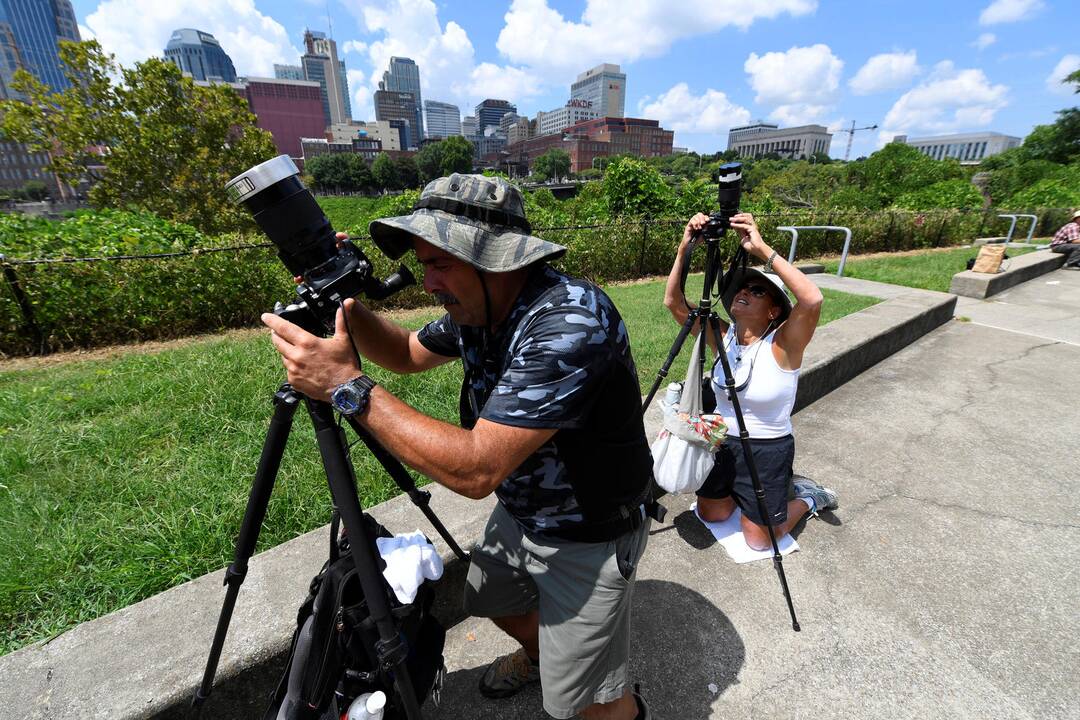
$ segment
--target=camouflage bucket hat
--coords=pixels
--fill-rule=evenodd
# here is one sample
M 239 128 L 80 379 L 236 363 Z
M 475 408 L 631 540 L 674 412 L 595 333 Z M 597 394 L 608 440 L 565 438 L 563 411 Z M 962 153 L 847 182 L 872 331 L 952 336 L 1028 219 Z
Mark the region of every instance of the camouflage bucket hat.
M 523 196 L 516 187 L 502 178 L 460 174 L 456 173 L 428 183 L 410 215 L 378 219 L 370 223 L 369 231 L 374 242 L 389 258 L 397 259 L 413 247 L 413 239 L 417 237 L 448 252 L 479 269 L 490 272 L 507 272 L 524 267 L 540 260 L 557 258 L 566 252 L 566 248 L 531 235 L 531 228 L 525 216 Z

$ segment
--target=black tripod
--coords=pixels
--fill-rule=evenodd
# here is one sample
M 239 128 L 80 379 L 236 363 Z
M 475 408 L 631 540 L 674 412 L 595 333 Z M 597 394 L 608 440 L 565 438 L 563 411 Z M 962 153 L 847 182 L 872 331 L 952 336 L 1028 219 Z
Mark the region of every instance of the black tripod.
M 373 539 L 368 536 L 343 428 L 336 424 L 333 409 L 329 404 L 306 397 L 285 383 L 273 397 L 274 409 L 236 544 L 234 560 L 225 573 L 226 593 L 203 678 L 192 702 L 196 717 L 201 716 L 202 707 L 210 692 L 239 590 L 246 576 L 248 563 L 253 554 L 298 405 L 303 400 L 313 425 L 332 499 L 346 529 L 361 588 L 380 639 L 375 648 L 381 669 L 392 670 L 397 694 L 401 699 L 407 720 L 421 720 L 420 708 L 406 664 L 408 648 L 392 617 L 385 584 L 377 565 Z M 394 481 L 422 512 L 456 555 L 466 561 L 467 557 L 429 506 L 430 493 L 417 489 L 406 469 L 353 418 L 346 418 L 353 429 Z
M 797 632 L 801 629 L 797 619 L 783 567 L 782 556 L 779 550 L 771 517 L 766 508 L 764 490 L 759 478 L 751 449 L 749 434 L 746 429 L 732 371 L 723 347 L 723 337 L 720 331 L 720 318 L 712 308 L 712 287 L 718 285 L 716 296 L 722 296 L 732 279 L 735 269 L 746 265 L 747 253 L 741 248 L 736 251 L 728 274 L 724 275 L 720 272 L 722 265 L 719 249 L 719 238 L 706 240 L 707 251 L 702 297 L 699 306 L 691 310 L 643 403 L 642 412 L 647 410 L 660 386 L 667 376 L 670 368 L 696 323 L 701 327 L 696 341 L 699 345 L 699 360 L 703 377 L 706 352 L 706 332 L 712 333 L 724 373 L 724 387 L 731 402 L 740 427 L 740 441 L 751 479 L 760 515 L 765 521 L 773 552 L 773 564 L 778 576 L 791 617 L 793 630 Z M 687 258 L 682 274 L 683 288 L 689 269 L 689 258 Z M 684 388 L 683 392 L 702 392 L 699 388 Z

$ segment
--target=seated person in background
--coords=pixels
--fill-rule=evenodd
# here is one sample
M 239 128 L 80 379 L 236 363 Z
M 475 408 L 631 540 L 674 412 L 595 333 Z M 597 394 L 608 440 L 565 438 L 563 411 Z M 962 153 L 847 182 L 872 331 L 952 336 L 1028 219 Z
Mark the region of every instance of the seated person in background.
M 750 267 L 738 273 L 720 299 L 733 324 L 721 323 L 723 350 L 727 355 L 750 437 L 754 462 L 765 493 L 765 502 L 777 539 L 788 533 L 805 514 L 838 507 L 837 494 L 806 478 L 793 476 L 794 443 L 791 418 L 804 351 L 816 329 L 823 297 L 817 286 L 764 243 L 752 214 L 741 213 L 731 217 L 731 227 L 740 234 L 742 247 L 765 262 L 765 270 L 775 272 L 779 280 Z M 723 385 L 723 370 L 718 357 L 713 369 L 713 386 L 717 400 L 716 412 L 722 415 L 730 434 L 717 452 L 715 466 L 698 493 L 698 511 L 703 520 L 711 522 L 727 520 L 738 506 L 742 511 L 742 530 L 748 546 L 761 550 L 771 547 L 765 519 L 761 516 L 739 437 L 740 428 Z M 689 258 L 692 240 L 709 218 L 699 213 L 689 220 L 666 286 L 665 304 L 678 324 L 684 324 L 691 308 L 680 286 L 682 270 Z M 797 301 L 793 308 L 781 282 L 791 289 Z M 707 342 L 717 352 L 712 336 Z
M 1080 269 L 1080 210 L 1073 213 L 1071 220 L 1058 230 L 1051 243 L 1052 252 L 1066 254 L 1065 268 Z

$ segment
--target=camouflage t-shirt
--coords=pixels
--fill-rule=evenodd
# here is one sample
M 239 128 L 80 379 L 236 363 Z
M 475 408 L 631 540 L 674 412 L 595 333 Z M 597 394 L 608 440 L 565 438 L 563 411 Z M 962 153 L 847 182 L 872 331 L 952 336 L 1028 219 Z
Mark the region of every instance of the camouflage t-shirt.
M 545 264 L 535 268 L 495 336 L 478 327 L 460 327 L 447 315 L 426 325 L 418 334 L 419 341 L 432 352 L 462 358 L 465 374 L 460 405 L 462 426 L 471 428 L 479 418 L 510 426 L 591 432 L 587 425 L 601 420 L 591 410 L 605 392 L 626 392 L 626 386 L 605 382 L 617 369 L 633 377 L 629 407 L 641 404 L 626 327 L 609 297 L 593 283 L 571 278 Z M 529 457 L 495 490 L 498 499 L 528 531 L 561 531 L 585 523 L 583 509 L 570 482 L 557 434 Z M 631 429 L 626 445 L 639 445 L 645 442 L 643 430 Z

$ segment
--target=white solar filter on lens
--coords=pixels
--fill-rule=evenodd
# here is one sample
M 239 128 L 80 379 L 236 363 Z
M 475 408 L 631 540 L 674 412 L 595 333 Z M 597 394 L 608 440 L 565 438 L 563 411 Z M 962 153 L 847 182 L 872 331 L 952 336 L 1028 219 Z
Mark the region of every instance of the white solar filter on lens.
M 233 202 L 238 203 L 284 179 L 299 174 L 299 170 L 288 155 L 282 154 L 251 168 L 229 181 L 226 187 L 226 191 Z

